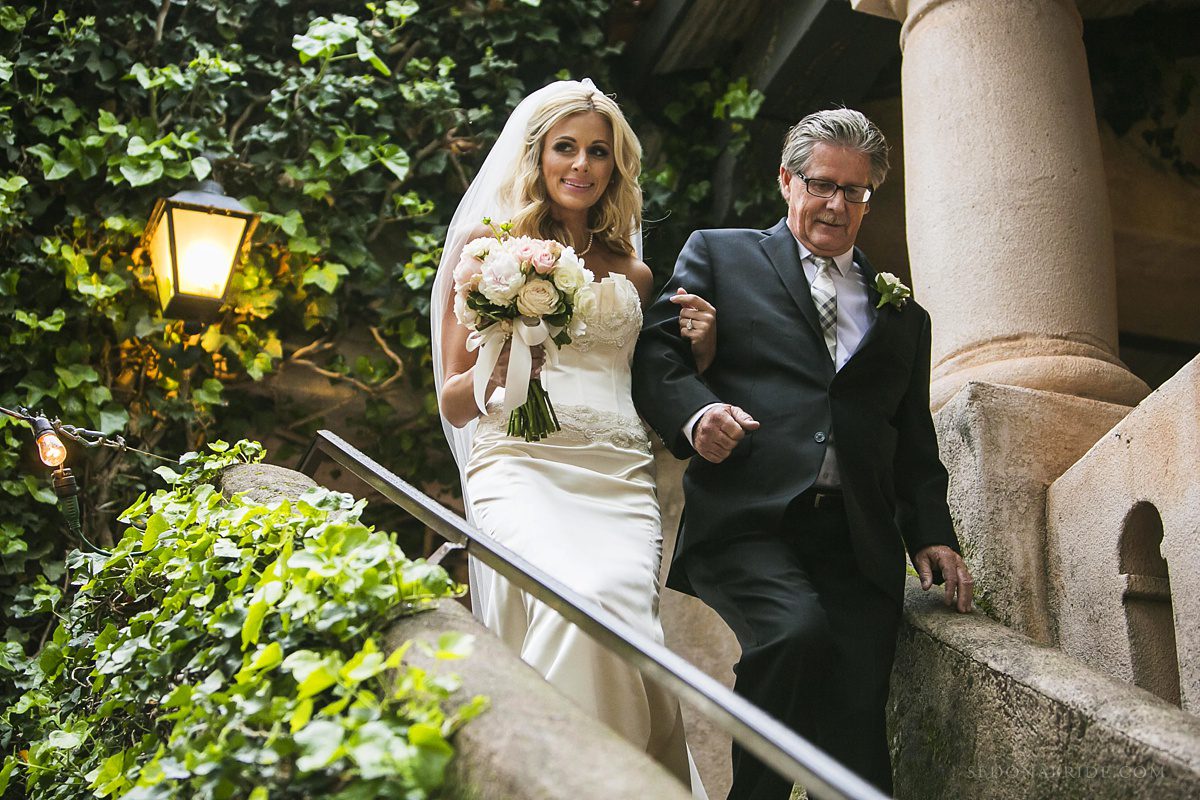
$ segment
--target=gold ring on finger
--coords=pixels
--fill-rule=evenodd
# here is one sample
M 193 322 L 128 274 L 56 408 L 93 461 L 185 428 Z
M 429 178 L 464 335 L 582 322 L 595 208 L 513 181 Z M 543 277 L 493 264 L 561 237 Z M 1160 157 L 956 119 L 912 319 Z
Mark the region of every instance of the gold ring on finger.
M 686 328 L 690 331 L 694 329 L 694 323 L 692 319 L 688 317 L 687 321 Z

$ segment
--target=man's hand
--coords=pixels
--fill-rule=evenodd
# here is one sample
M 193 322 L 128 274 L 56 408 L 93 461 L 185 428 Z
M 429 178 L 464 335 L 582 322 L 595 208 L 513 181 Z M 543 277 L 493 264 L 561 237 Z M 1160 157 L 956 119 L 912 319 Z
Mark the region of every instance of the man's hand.
M 700 455 L 712 463 L 720 463 L 725 460 L 736 446 L 745 437 L 746 432 L 757 430 L 761 424 L 739 407 L 722 404 L 709 409 L 695 425 L 693 433 L 693 446 Z
M 716 338 L 716 309 L 702 297 L 687 293 L 685 289 L 679 288 L 674 296 L 670 297 L 670 302 L 680 306 L 679 324 L 681 336 L 690 342 L 698 373 L 704 373 L 715 358 Z
M 955 606 L 960 613 L 966 613 L 972 610 L 974 580 L 961 556 L 949 547 L 942 545 L 931 545 L 917 552 L 913 558 L 914 565 L 920 578 L 922 589 L 927 591 L 933 584 L 933 578 L 935 569 L 941 572 L 944 579 L 945 591 L 944 602 L 946 606 Z

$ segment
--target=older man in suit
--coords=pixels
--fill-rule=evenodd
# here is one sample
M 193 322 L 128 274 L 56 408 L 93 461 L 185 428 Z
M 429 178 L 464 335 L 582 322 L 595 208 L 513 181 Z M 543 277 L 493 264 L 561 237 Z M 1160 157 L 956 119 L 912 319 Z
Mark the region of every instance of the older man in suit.
M 891 275 L 878 273 L 854 243 L 872 196 L 888 170 L 887 144 L 876 126 L 856 110 L 836 109 L 808 115 L 786 137 L 778 178 L 788 215 L 771 229 L 697 230 L 687 241 L 665 292 L 648 312 L 634 360 L 634 396 L 639 410 L 677 457 L 692 458 L 684 479 L 685 510 L 668 585 L 694 593 L 719 613 L 736 635 L 742 648 L 735 689 L 888 793 L 892 779 L 883 718 L 902 602 L 906 547 L 926 589 L 944 580 L 946 604 L 970 611 L 973 581 L 961 557 L 946 502 L 947 474 L 941 463 L 929 408 L 930 317 Z M 735 745 L 731 799 L 788 800 L 790 784 Z M 696 295 L 718 308 L 720 329 L 711 358 L 696 360 L 687 339 L 714 321 Z

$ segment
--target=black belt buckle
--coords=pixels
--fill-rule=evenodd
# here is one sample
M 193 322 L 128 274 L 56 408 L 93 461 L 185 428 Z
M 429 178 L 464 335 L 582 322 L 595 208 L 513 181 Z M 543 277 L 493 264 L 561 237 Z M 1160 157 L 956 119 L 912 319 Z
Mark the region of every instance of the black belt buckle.
M 812 508 L 819 510 L 831 510 L 843 508 L 843 497 L 840 491 L 834 492 L 828 491 L 814 490 L 812 494 Z

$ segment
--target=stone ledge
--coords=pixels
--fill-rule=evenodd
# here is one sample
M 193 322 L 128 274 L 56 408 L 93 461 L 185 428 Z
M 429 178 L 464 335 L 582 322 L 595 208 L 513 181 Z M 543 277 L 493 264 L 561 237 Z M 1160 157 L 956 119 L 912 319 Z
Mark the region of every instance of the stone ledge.
M 571 703 L 456 602 L 442 602 L 437 608 L 398 620 L 385 634 L 389 652 L 409 638 L 434 642 L 442 632 L 463 632 L 476 637 L 472 656 L 458 661 L 438 661 L 412 648 L 407 660 L 433 672 L 457 674 L 463 681 L 456 700 L 483 694 L 489 698 L 490 709 L 464 726 L 454 737 L 455 757 L 449 766 L 446 797 L 467 800 L 608 800 L 653 798 L 657 800 L 689 800 L 691 794 L 657 762 Z M 246 491 L 254 501 L 263 503 L 282 498 L 294 499 L 316 484 L 311 478 L 293 470 L 266 463 L 230 466 L 220 474 L 219 490 L 227 496 Z
M 445 601 L 436 609 L 399 620 L 387 634 L 387 651 L 409 638 L 434 641 L 441 632 L 456 631 L 475 635 L 473 655 L 460 661 L 436 661 L 411 649 L 410 661 L 426 669 L 459 675 L 464 685 L 457 695 L 464 699 L 481 693 L 490 699 L 490 709 L 464 726 L 453 739 L 457 754 L 449 769 L 450 796 L 474 800 L 612 800 L 619 798 L 654 798 L 658 800 L 687 800 L 691 795 L 663 767 L 571 703 L 510 651 L 459 604 Z
M 988 383 L 968 383 L 934 418 L 943 462 L 950 474 L 949 499 L 951 513 L 966 559 L 977 580 L 977 603 L 995 618 L 1039 641 L 1050 643 L 1053 627 L 1048 610 L 1045 545 L 1047 488 L 1131 410 L 1126 407 L 1049 392 Z
M 898 798 L 1068 798 L 1098 800 L 1141 797 L 1167 800 L 1200 797 L 1200 719 L 1164 702 L 1149 693 L 1089 669 L 1058 650 L 1038 644 L 979 613 L 963 617 L 943 608 L 935 591 L 926 594 L 910 579 L 889 705 L 889 726 Z
M 318 485 L 313 479 L 302 473 L 280 466 L 264 463 L 239 464 L 228 467 L 222 471 L 218 488 L 227 498 L 244 491 L 250 500 L 261 504 L 279 498 L 296 499 L 306 491 Z

